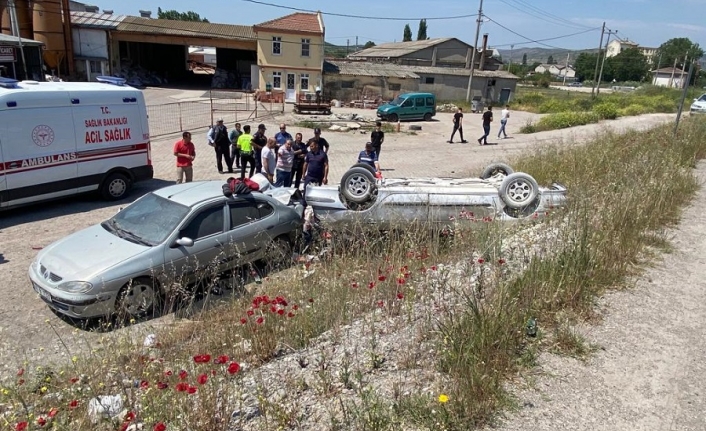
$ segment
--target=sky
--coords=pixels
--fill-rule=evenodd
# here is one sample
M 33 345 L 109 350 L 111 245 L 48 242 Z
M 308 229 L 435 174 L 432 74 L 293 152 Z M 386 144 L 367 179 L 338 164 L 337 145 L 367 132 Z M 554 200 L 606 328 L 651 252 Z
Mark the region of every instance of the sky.
M 629 39 L 643 46 L 656 47 L 671 38 L 686 37 L 706 48 L 706 0 L 497 0 L 483 0 L 484 21 L 479 34 L 489 33 L 489 46 L 503 49 L 526 47 L 544 47 L 574 49 L 597 48 L 601 35 L 600 28 L 604 20 L 608 29 L 618 32 L 611 38 Z M 274 5 L 322 11 L 326 30 L 326 41 L 339 45 L 355 44 L 356 36 L 361 45 L 370 39 L 377 44 L 402 40 L 404 24 L 410 24 L 415 39 L 420 18 L 427 18 L 428 37 L 456 37 L 472 45 L 475 37 L 476 21 L 480 0 L 366 0 L 344 1 L 304 0 L 261 0 Z M 139 15 L 139 10 L 151 10 L 156 18 L 158 6 L 164 10 L 193 11 L 212 22 L 251 25 L 289 14 L 294 10 L 241 0 L 94 0 L 83 2 L 113 10 L 115 14 Z M 432 19 L 438 17 L 454 17 L 476 14 L 472 17 L 438 20 Z M 364 18 L 335 16 L 326 14 L 360 15 Z M 402 20 L 384 20 L 371 18 L 402 18 Z

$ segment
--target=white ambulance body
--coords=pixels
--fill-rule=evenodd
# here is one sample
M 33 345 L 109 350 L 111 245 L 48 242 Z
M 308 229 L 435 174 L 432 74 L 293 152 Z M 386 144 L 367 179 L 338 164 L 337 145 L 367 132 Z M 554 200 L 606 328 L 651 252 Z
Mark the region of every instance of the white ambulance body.
M 124 85 L 123 79 L 102 76 L 99 83 L 17 81 L 0 77 L 0 209 L 92 191 L 99 191 L 105 199 L 116 200 L 124 197 L 134 182 L 153 178 L 147 113 L 143 94 L 137 89 Z

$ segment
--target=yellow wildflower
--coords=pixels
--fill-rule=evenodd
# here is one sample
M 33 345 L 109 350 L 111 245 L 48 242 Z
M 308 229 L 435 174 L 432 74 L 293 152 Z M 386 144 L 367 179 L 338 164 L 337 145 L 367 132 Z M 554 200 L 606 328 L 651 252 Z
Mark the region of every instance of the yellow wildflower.
M 446 394 L 440 394 L 438 398 L 438 400 L 440 403 L 444 403 L 448 402 L 449 398 Z

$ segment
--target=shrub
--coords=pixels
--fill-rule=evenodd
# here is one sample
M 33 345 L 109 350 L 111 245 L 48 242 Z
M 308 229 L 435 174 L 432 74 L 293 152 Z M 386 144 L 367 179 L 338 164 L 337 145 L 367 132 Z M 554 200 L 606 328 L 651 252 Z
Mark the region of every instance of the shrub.
M 561 129 L 598 122 L 601 118 L 594 112 L 563 112 L 559 113 L 551 114 L 540 119 L 536 125 L 536 131 L 543 131 Z
M 614 104 L 609 102 L 605 102 L 594 106 L 593 111 L 602 119 L 613 119 L 617 118 L 618 114 L 618 107 Z
M 539 113 L 553 113 L 564 112 L 572 110 L 571 104 L 557 99 L 549 99 L 542 103 L 539 107 Z
M 520 133 L 527 134 L 529 134 L 537 132 L 536 127 L 533 122 L 529 121 L 525 124 L 525 125 L 520 128 Z
M 641 115 L 646 113 L 649 111 L 642 105 L 633 103 L 624 108 L 619 109 L 619 116 L 632 116 Z

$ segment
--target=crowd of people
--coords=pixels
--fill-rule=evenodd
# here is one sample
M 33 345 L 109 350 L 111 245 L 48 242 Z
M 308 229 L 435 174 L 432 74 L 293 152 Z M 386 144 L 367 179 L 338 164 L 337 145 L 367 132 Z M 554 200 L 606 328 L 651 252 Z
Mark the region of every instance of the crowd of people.
M 286 124 L 280 124 L 279 132 L 268 138 L 266 124 L 259 124 L 256 132 L 251 134 L 251 126 L 235 123 L 234 128 L 229 131 L 220 117 L 214 126 L 210 127 L 207 134 L 207 142 L 215 151 L 217 169 L 220 174 L 240 172 L 240 179 L 250 178 L 257 174 L 262 174 L 276 187 L 285 187 L 306 188 L 309 184 L 320 185 L 328 184 L 329 163 L 328 154 L 330 147 L 329 142 L 321 136 L 321 129 L 315 128 L 313 137 L 304 142 L 302 133 L 296 133 L 294 137 L 288 132 Z M 193 181 L 193 162 L 196 156 L 196 151 L 190 132 L 183 132 L 181 140 L 175 143 L 173 153 L 176 158 L 177 174 L 177 183 Z M 384 139 L 381 122 L 377 122 L 368 142 L 358 156 L 357 163 L 364 163 L 370 165 L 379 177 L 380 173 L 379 156 Z

